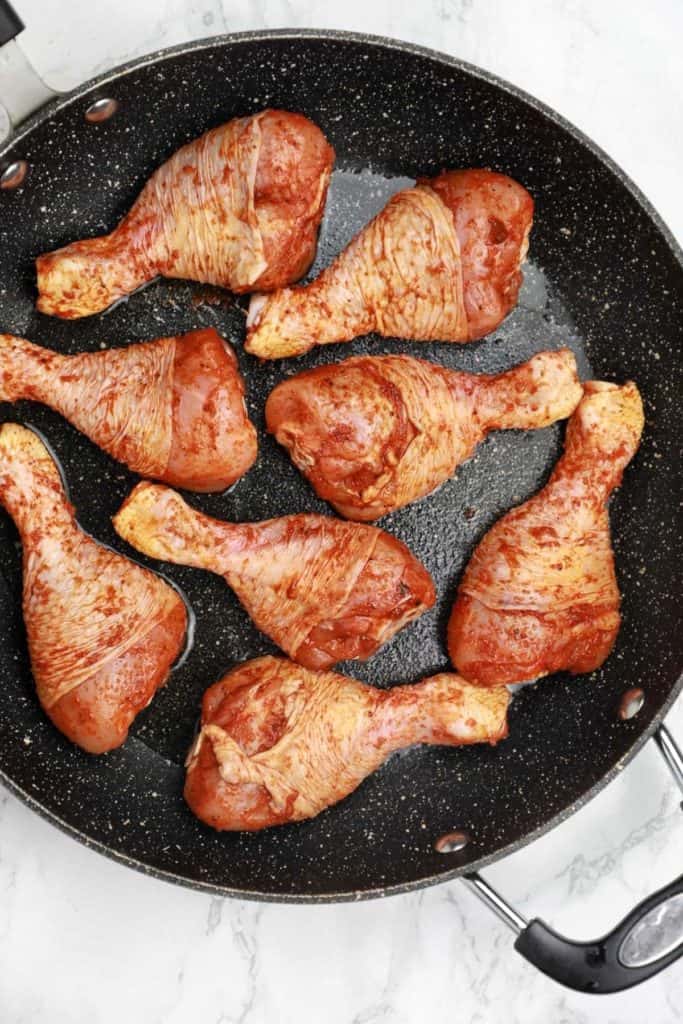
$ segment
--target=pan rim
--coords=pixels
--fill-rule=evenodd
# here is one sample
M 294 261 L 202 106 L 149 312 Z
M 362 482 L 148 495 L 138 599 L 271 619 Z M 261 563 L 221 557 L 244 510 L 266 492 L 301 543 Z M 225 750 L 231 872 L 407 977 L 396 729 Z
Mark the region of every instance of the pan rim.
M 96 89 L 119 79 L 128 72 L 163 63 L 169 58 L 220 47 L 227 49 L 234 44 L 266 42 L 282 39 L 327 41 L 365 45 L 425 58 L 484 82 L 514 97 L 542 115 L 584 147 L 618 180 L 657 229 L 683 273 L 683 249 L 653 204 L 615 161 L 582 131 L 552 108 L 517 86 L 475 65 L 431 48 L 379 35 L 333 29 L 297 29 L 281 28 L 223 34 L 179 44 L 135 58 L 92 78 L 42 107 L 21 124 L 0 149 L 0 161 L 50 117 Z M 218 896 L 265 902 L 308 905 L 356 902 L 405 893 L 452 880 L 502 859 L 526 846 L 570 817 L 606 787 L 639 752 L 663 720 L 683 689 L 683 670 L 663 704 L 614 766 L 576 800 L 530 832 L 490 854 L 418 879 L 369 889 L 319 893 L 283 893 L 240 889 L 186 877 L 169 870 L 153 866 L 94 839 L 44 805 L 32 794 L 15 782 L 0 767 L 0 779 L 9 790 L 38 815 L 87 847 L 141 873 L 188 888 Z

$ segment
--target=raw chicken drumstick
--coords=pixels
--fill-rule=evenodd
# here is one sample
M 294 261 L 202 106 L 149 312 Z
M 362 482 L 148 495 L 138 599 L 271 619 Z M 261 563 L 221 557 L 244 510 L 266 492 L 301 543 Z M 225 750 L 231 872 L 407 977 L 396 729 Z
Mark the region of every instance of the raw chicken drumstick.
M 186 606 L 175 590 L 154 574 L 93 540 L 78 527 L 57 467 L 44 444 L 33 432 L 14 423 L 0 427 L 0 502 L 16 522 L 23 546 L 23 611 L 31 663 L 39 700 L 51 720 L 68 738 L 90 753 L 101 753 L 123 744 L 134 717 L 150 702 L 157 689 L 164 684 L 172 664 L 184 645 L 187 619 Z
M 68 356 L 53 352 L 11 335 L 0 335 L 0 401 L 35 400 L 54 408 L 103 449 L 137 473 L 188 489 L 203 491 L 222 491 L 246 472 L 254 462 L 257 452 L 256 432 L 247 415 L 244 403 L 244 386 L 232 348 L 212 328 L 120 348 Z
M 182 147 L 153 174 L 128 214 L 109 235 L 73 243 L 37 259 L 39 311 L 69 319 L 98 313 L 159 275 L 219 285 L 236 292 L 277 288 L 302 277 L 312 261 L 335 153 L 319 129 L 303 115 L 270 109 L 253 116 L 234 119 Z
M 541 428 L 572 413 L 582 395 L 573 354 L 565 349 L 555 352 L 541 352 L 525 363 L 499 375 L 475 375 L 453 371 L 409 356 L 359 357 L 308 371 L 280 383 L 269 396 L 266 406 L 266 423 L 320 496 L 329 501 L 341 515 L 354 520 L 372 520 L 426 495 L 448 479 L 490 430 L 505 428 Z
M 421 180 L 416 187 L 399 192 L 315 281 L 303 287 L 285 288 L 268 297 L 254 296 L 250 308 L 246 351 L 266 359 L 299 355 L 318 345 L 344 341 L 372 332 L 395 338 L 465 342 L 480 338 L 496 328 L 516 303 L 522 277 L 520 266 L 526 255 L 533 213 L 533 199 L 523 187 L 504 175 L 486 170 L 447 171 L 435 178 Z
M 297 661 L 311 668 L 326 668 L 341 660 L 369 657 L 395 633 L 435 603 L 435 587 L 425 568 L 399 540 L 379 529 L 312 514 L 290 515 L 255 524 L 233 524 L 213 519 L 189 507 L 175 491 L 159 485 L 139 483 L 113 520 L 117 532 L 135 548 L 152 557 L 209 570 L 223 576 L 259 629 Z
M 442 673 L 416 684 L 380 690 L 333 672 L 310 671 L 281 658 L 262 657 L 240 665 L 207 690 L 203 699 L 201 729 L 188 758 L 184 796 L 192 811 L 205 823 L 219 830 L 254 830 L 310 818 L 350 794 L 367 776 L 377 769 L 393 751 L 418 743 L 460 745 L 481 742 L 495 743 L 507 735 L 508 691 L 503 687 L 487 690 L 471 686 L 457 675 Z
M 561 670 L 577 673 L 592 671 L 603 663 L 614 645 L 620 625 L 620 597 L 616 580 L 606 503 L 611 492 L 619 485 L 624 469 L 637 450 L 643 426 L 642 403 L 636 385 L 630 382 L 621 387 L 601 381 L 584 384 L 585 395 L 569 422 L 564 452 L 545 487 L 534 497 L 499 520 L 477 546 L 461 583 L 448 628 L 449 653 L 454 664 L 472 683 L 487 686 L 522 682 Z

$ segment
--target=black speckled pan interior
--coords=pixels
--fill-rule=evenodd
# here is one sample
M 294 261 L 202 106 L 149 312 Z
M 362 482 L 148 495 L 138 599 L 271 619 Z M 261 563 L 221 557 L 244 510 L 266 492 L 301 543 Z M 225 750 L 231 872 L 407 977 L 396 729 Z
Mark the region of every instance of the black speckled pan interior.
M 193 737 L 202 692 L 233 664 L 275 649 L 251 624 L 222 580 L 199 571 L 155 564 L 183 589 L 197 616 L 191 654 L 137 721 L 125 747 L 96 760 L 70 745 L 40 712 L 32 683 L 20 610 L 20 550 L 15 529 L 0 513 L 0 777 L 32 806 L 79 839 L 139 869 L 191 886 L 257 898 L 322 902 L 379 895 L 439 881 L 502 856 L 560 820 L 597 791 L 644 742 L 680 688 L 682 652 L 677 562 L 680 551 L 681 342 L 683 334 L 683 263 L 680 251 L 654 211 L 604 154 L 553 113 L 509 86 L 455 60 L 403 44 L 346 34 L 286 32 L 227 37 L 162 53 L 100 79 L 34 118 L 0 154 L 0 159 L 28 159 L 31 171 L 21 190 L 0 193 L 0 329 L 70 353 L 212 326 L 234 343 L 247 382 L 249 410 L 260 431 L 260 453 L 256 467 L 228 494 L 189 498 L 199 509 L 226 519 L 255 520 L 302 510 L 328 511 L 263 428 L 264 400 L 277 381 L 304 368 L 363 352 L 403 351 L 467 371 L 502 371 L 542 349 L 571 346 L 584 377 L 637 381 L 647 407 L 644 441 L 610 507 L 625 618 L 616 650 L 600 671 L 584 677 L 557 676 L 517 693 L 510 714 L 510 738 L 496 748 L 416 748 L 395 756 L 348 799 L 310 822 L 254 834 L 215 834 L 195 820 L 181 799 L 184 754 Z M 471 346 L 399 343 L 371 338 L 315 351 L 305 358 L 260 365 L 242 352 L 246 302 L 182 282 L 158 281 L 106 314 L 70 323 L 36 314 L 33 258 L 43 251 L 113 228 L 152 171 L 181 144 L 220 122 L 269 106 L 302 111 L 319 124 L 337 150 L 337 161 L 313 273 L 325 265 L 395 190 L 414 178 L 448 168 L 484 165 L 510 174 L 532 191 L 537 212 L 519 307 L 492 336 Z M 438 493 L 381 521 L 423 559 L 438 585 L 438 605 L 368 662 L 342 665 L 339 669 L 381 687 L 412 680 L 448 666 L 444 630 L 459 576 L 476 541 L 503 512 L 540 488 L 561 448 L 562 426 L 543 431 L 495 433 Z M 81 522 L 94 536 L 130 554 L 109 521 L 136 479 L 47 409 L 24 402 L 0 407 L 0 417 L 33 424 L 47 436 L 61 463 Z M 102 125 L 85 124 L 83 113 L 94 98 L 116 97 L 120 112 Z M 630 723 L 617 718 L 621 695 L 635 685 L 645 690 L 645 707 Z M 463 828 L 473 837 L 463 852 L 443 855 L 434 851 L 436 837 Z

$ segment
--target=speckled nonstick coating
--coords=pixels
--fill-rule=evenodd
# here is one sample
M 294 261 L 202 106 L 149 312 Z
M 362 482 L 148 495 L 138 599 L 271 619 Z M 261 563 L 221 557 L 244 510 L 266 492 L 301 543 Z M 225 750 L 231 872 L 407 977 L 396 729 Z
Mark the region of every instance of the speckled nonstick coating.
M 20 553 L 16 531 L 7 517 L 0 515 L 0 775 L 30 805 L 78 838 L 127 864 L 183 884 L 239 896 L 300 901 L 355 899 L 395 892 L 453 877 L 505 854 L 556 823 L 597 791 L 646 740 L 680 688 L 681 632 L 676 568 L 682 540 L 676 510 L 681 424 L 677 395 L 683 327 L 683 263 L 680 251 L 652 208 L 604 154 L 558 116 L 512 87 L 458 61 L 406 44 L 340 33 L 269 32 L 210 40 L 158 54 L 89 84 L 30 121 L 0 157 L 28 159 L 32 170 L 20 191 L 0 193 L 0 328 L 71 353 L 213 325 L 235 344 L 247 382 L 249 408 L 261 434 L 259 463 L 229 494 L 189 498 L 198 508 L 227 519 L 254 520 L 302 510 L 328 511 L 263 427 L 264 399 L 282 376 L 357 353 L 403 351 L 468 371 L 502 371 L 541 349 L 571 345 L 583 376 L 636 380 L 644 396 L 647 422 L 643 443 L 610 507 L 625 619 L 615 652 L 600 671 L 585 677 L 558 676 L 517 694 L 510 715 L 510 738 L 496 748 L 417 748 L 395 756 L 346 801 L 306 823 L 253 834 L 216 834 L 195 820 L 182 801 L 183 755 L 193 736 L 202 692 L 234 663 L 274 650 L 251 624 L 222 580 L 191 568 L 161 567 L 184 591 L 198 616 L 194 649 L 136 724 L 125 747 L 94 760 L 59 735 L 40 710 L 30 675 L 20 608 Z M 152 171 L 176 148 L 213 125 L 268 105 L 303 111 L 320 125 L 338 153 L 314 274 L 410 176 L 481 164 L 506 172 L 528 186 L 537 203 L 530 258 L 518 308 L 492 336 L 471 346 L 394 343 L 373 338 L 315 351 L 302 359 L 260 365 L 242 352 L 245 301 L 187 283 L 158 281 L 107 314 L 69 323 L 36 314 L 33 258 L 39 253 L 114 227 Z M 540 488 L 560 450 L 562 427 L 494 434 L 438 493 L 381 521 L 425 562 L 438 584 L 439 604 L 368 662 L 340 665 L 341 670 L 382 687 L 448 667 L 444 633 L 458 578 L 477 540 L 502 513 Z M 132 554 L 114 533 L 109 520 L 136 479 L 47 409 L 26 403 L 2 406 L 0 418 L 32 423 L 45 433 L 61 460 L 81 524 L 98 538 Z M 94 98 L 114 95 L 121 107 L 111 122 L 86 125 L 82 113 Z M 616 717 L 622 692 L 636 685 L 647 694 L 642 712 L 628 723 Z M 439 834 L 465 828 L 473 839 L 465 851 L 442 856 L 432 846 Z

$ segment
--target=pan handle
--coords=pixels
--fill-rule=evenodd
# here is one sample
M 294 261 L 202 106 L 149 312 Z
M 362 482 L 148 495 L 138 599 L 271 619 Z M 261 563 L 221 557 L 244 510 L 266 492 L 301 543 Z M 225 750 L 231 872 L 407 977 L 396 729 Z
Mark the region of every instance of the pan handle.
M 0 144 L 9 138 L 15 125 L 41 106 L 58 95 L 45 84 L 16 41 L 24 26 L 21 20 L 7 0 L 0 0 Z
M 515 949 L 545 974 L 566 987 L 586 993 L 613 993 L 629 988 L 653 976 L 683 955 L 683 875 L 644 900 L 606 935 L 598 940 L 579 942 L 560 935 L 538 918 L 528 922 L 520 915 L 478 874 L 466 875 L 464 881 L 489 907 L 517 933 Z M 683 754 L 666 727 L 661 724 L 654 738 L 675 779 L 683 791 Z
M 11 5 L 5 0 L 0 0 L 0 47 L 16 37 L 25 27 L 23 23 Z

